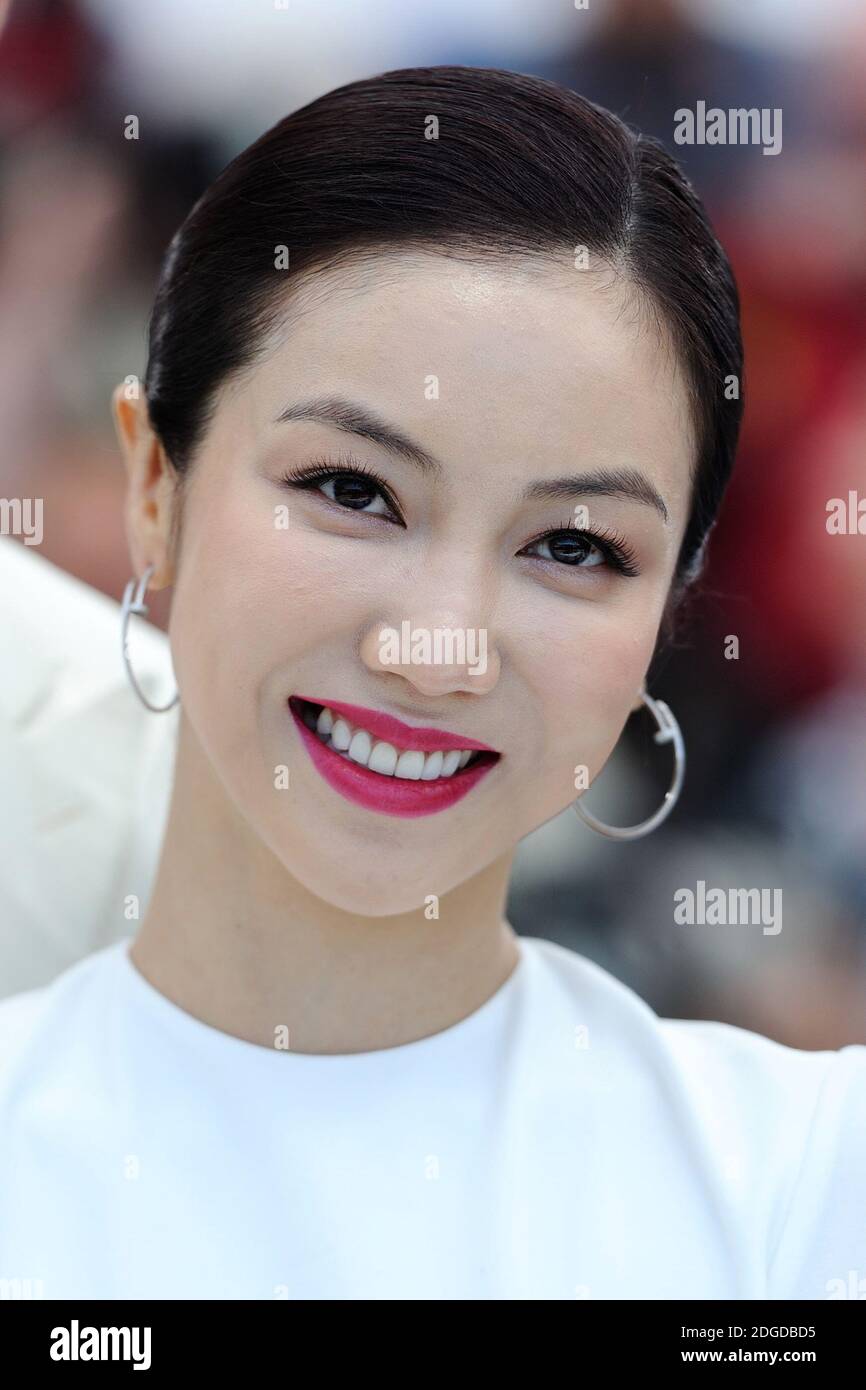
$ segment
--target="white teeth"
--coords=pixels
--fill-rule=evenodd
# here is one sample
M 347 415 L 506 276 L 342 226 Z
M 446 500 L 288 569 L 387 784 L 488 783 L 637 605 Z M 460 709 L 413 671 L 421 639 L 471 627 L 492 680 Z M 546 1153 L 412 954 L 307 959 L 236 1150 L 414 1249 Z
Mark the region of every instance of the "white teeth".
M 304 713 L 305 723 L 317 732 L 322 742 L 351 760 L 379 774 L 409 780 L 434 780 L 440 777 L 449 777 L 468 763 L 474 750 L 451 749 L 446 752 L 440 750 L 425 755 L 423 751 L 412 749 L 400 750 L 384 740 L 374 740 L 370 733 L 362 728 L 355 728 L 346 720 L 325 706 L 316 715 L 308 706 Z
M 339 751 L 347 751 L 351 743 L 352 733 L 351 729 L 347 722 L 341 718 L 337 718 L 332 728 L 330 736 L 333 746 Z
M 421 780 L 432 780 L 440 775 L 444 758 L 444 754 L 440 750 L 428 755 L 424 762 L 424 766 L 421 776 Z
M 353 735 L 348 750 L 349 758 L 363 765 L 367 766 L 372 748 L 372 741 L 370 736 L 365 730 L 359 729 Z
M 398 754 L 396 749 L 387 742 L 379 741 L 374 746 L 367 763 L 368 769 L 386 775 L 393 775 L 398 761 Z
M 402 753 L 397 762 L 394 777 L 411 780 L 419 780 L 424 769 L 425 755 L 419 750 L 407 750 Z

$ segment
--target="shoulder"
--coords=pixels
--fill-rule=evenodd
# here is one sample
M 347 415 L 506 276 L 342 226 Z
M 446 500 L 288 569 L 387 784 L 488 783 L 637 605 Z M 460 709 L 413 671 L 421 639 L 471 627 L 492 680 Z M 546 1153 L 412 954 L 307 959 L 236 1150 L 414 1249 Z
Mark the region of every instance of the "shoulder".
M 784 1218 L 796 1215 L 797 1195 L 813 1200 L 821 1193 L 830 1197 L 818 1172 L 819 1165 L 837 1165 L 840 1197 L 857 1194 L 866 1210 L 866 1044 L 853 1043 L 834 1050 L 809 1051 L 787 1046 L 748 1030 L 719 1022 L 659 1019 L 659 1028 L 695 1118 L 720 1139 L 724 1131 L 728 1150 L 734 1138 L 743 1153 L 748 1148 L 759 1155 L 767 1181 L 778 1180 Z
M 820 1106 L 827 1116 L 846 1108 L 861 1116 L 866 1100 L 866 1044 L 854 1043 L 836 1050 L 811 1051 L 792 1047 L 739 1026 L 712 1020 L 685 1020 L 661 1017 L 635 991 L 598 964 L 561 945 L 541 938 L 523 938 L 543 986 L 538 996 L 551 1006 L 557 999 L 576 1024 L 584 1023 L 588 1032 L 586 1047 L 603 1047 L 608 1057 L 630 1065 L 640 1062 L 662 1082 L 688 1096 L 696 1112 L 718 1121 L 735 1113 L 759 1126 L 767 1120 L 768 1108 L 776 1116 L 798 1117 L 808 1127 Z
M 848 1298 L 852 1270 L 866 1292 L 866 1044 L 853 1043 L 834 1050 L 809 1051 L 787 1046 L 753 1031 L 719 1021 L 670 1019 L 658 1016 L 638 994 L 600 966 L 555 943 L 532 938 L 531 955 L 545 979 L 548 1017 L 555 1017 L 557 998 L 570 1018 L 587 1026 L 587 1052 L 594 1052 L 607 1079 L 653 1129 L 646 1142 L 657 1141 L 662 1132 L 672 1137 L 727 1205 L 764 1226 L 768 1297 Z
M 119 953 L 127 944 L 120 940 L 70 965 L 50 983 L 0 1000 L 0 1102 L 8 1100 L 17 1092 L 17 1083 L 38 1075 L 47 1075 L 60 1056 L 71 1064 L 79 1044 L 101 1026 L 110 996 L 110 977 Z
M 835 1050 L 809 1051 L 786 1046 L 748 1030 L 718 1022 L 659 1020 L 697 1131 L 723 1159 L 718 1170 L 729 1191 L 752 1194 L 755 1210 L 761 1212 L 767 1298 L 824 1299 L 866 1298 L 866 1044 L 852 1043 Z
M 825 1082 L 835 1076 L 855 1089 L 866 1080 L 866 1044 L 853 1043 L 838 1050 L 811 1051 L 785 1045 L 766 1036 L 732 1024 L 713 1020 L 663 1018 L 638 993 L 602 966 L 567 947 L 540 937 L 521 937 L 521 943 L 531 956 L 533 967 L 549 998 L 556 996 L 577 1016 L 594 1021 L 607 1044 L 617 1040 L 625 1051 L 631 1042 L 652 1047 L 649 1054 L 676 1071 L 686 1084 L 721 1085 L 724 1091 L 715 1097 L 718 1104 L 733 1085 L 740 1099 L 751 1086 L 768 1086 L 788 1095 L 792 1082 L 815 1098 Z

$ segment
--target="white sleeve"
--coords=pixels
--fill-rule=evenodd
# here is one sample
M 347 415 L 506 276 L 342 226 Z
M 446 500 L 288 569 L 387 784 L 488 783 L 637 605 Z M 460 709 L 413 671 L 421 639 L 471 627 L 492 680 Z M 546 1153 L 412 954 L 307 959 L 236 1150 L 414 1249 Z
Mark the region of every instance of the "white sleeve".
M 788 1197 L 781 1233 L 769 1255 L 767 1297 L 771 1299 L 866 1299 L 866 1044 L 851 1044 L 831 1053 L 827 1070 L 817 1095 L 806 1140 Z

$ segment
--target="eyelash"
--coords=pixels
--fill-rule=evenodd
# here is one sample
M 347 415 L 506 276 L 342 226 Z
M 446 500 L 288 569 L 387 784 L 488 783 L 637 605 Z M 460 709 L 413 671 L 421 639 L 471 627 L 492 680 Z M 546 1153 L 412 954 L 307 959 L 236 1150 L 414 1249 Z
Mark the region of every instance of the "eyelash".
M 318 483 L 342 476 L 360 475 L 374 484 L 393 511 L 399 514 L 399 509 L 386 483 L 376 472 L 362 461 L 350 455 L 345 460 L 321 459 L 315 460 L 309 465 L 283 475 L 281 480 L 284 485 L 312 492 Z M 563 536 L 578 537 L 599 550 L 612 569 L 624 577 L 635 577 L 640 573 L 634 552 L 625 539 L 616 532 L 605 530 L 589 531 L 568 525 L 557 529 L 549 530 L 528 543 L 525 549 Z M 561 564 L 566 569 L 596 568 L 596 566 L 570 565 L 551 559 L 545 563 Z M 352 515 L 355 509 L 346 507 L 325 496 L 325 501 Z M 381 520 L 390 520 L 380 514 L 370 514 Z

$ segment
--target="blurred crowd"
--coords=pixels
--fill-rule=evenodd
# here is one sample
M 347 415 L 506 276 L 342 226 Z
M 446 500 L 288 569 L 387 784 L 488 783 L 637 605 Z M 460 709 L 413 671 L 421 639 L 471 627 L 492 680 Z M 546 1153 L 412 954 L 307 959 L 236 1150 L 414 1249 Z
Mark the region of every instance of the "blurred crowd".
M 13 0 L 0 41 L 0 420 L 0 495 L 45 498 L 44 556 L 118 599 L 130 571 L 122 521 L 123 476 L 109 415 L 109 395 L 118 379 L 144 369 L 147 318 L 161 255 L 195 199 L 235 152 L 284 113 L 342 81 L 395 67 L 444 62 L 510 67 L 556 78 L 665 142 L 693 180 L 731 258 L 741 293 L 746 354 L 746 415 L 737 471 L 712 541 L 706 577 L 672 647 L 660 654 L 648 688 L 669 702 L 687 737 L 688 775 L 680 806 L 660 832 L 630 845 L 602 842 L 568 813 L 521 845 L 510 910 L 516 929 L 561 940 L 612 968 L 663 1014 L 727 1019 L 800 1047 L 831 1047 L 866 1039 L 866 501 L 862 531 L 828 532 L 829 500 L 866 495 L 866 13 L 850 10 L 822 45 L 770 40 L 711 23 L 714 6 L 678 0 L 597 0 L 522 48 L 519 9 L 538 16 L 546 0 L 502 1 L 510 23 L 449 32 L 450 6 L 436 7 L 440 23 L 432 35 L 426 6 L 403 7 L 380 49 L 369 37 L 355 57 L 330 5 L 286 46 L 280 87 L 261 82 L 238 51 L 232 100 L 223 101 L 217 72 L 208 106 L 207 48 L 170 53 L 172 102 L 150 74 L 159 70 L 160 25 L 138 51 L 142 8 L 127 0 L 108 6 L 76 0 Z M 592 803 L 608 820 L 634 823 L 658 803 L 669 772 L 641 716 L 634 717 Z M 681 925 L 674 920 L 674 893 L 701 880 L 713 886 L 782 889 L 785 926 L 776 936 L 754 925 Z M 673 112 L 702 100 L 713 107 L 782 109 L 784 141 L 777 156 L 750 145 L 675 145 Z M 137 113 L 145 138 L 123 139 L 123 121 Z M 223 6 L 214 3 L 198 13 L 218 27 Z M 196 103 L 184 111 L 183 62 Z

